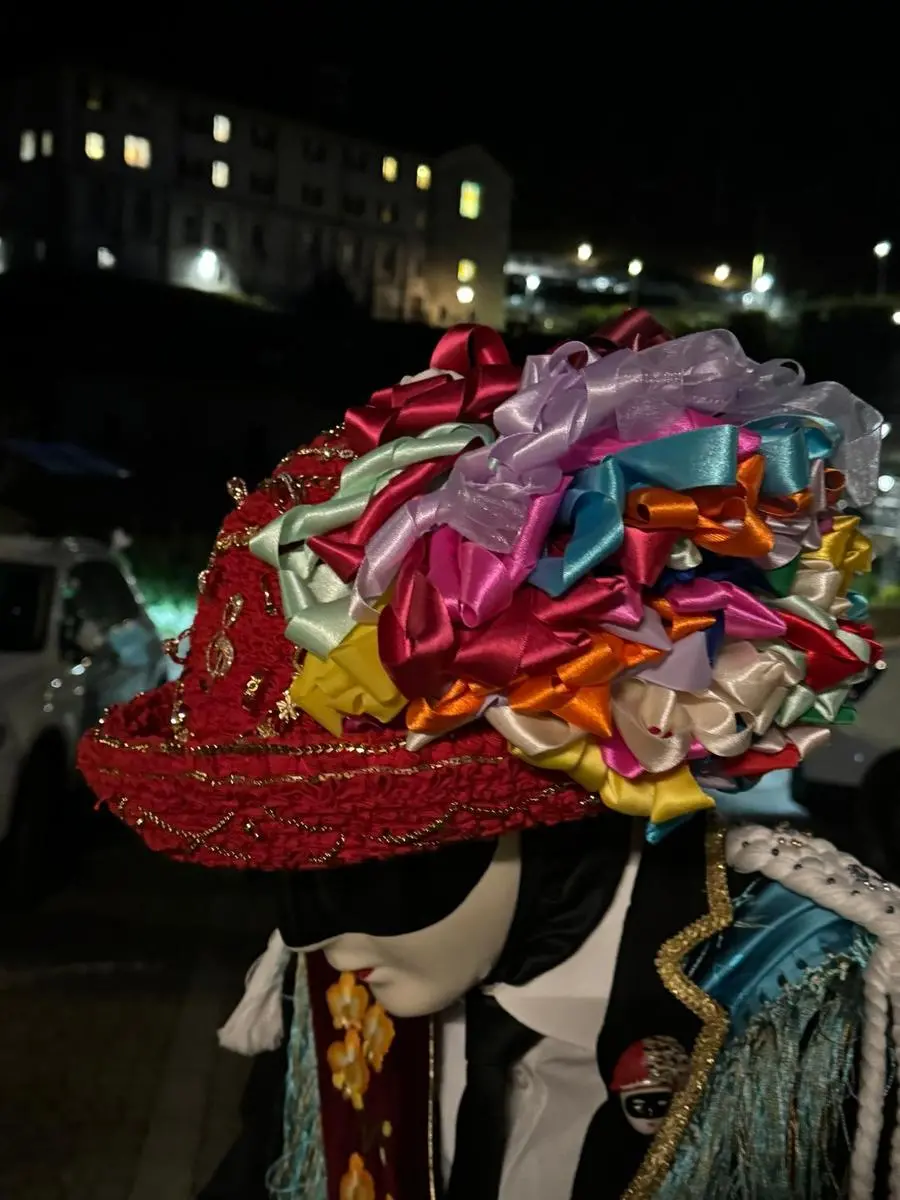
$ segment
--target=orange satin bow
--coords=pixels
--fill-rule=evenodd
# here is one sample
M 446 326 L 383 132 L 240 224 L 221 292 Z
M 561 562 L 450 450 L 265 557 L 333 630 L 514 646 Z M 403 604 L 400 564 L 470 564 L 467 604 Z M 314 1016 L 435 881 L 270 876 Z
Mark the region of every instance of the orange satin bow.
M 601 738 L 611 738 L 613 729 L 610 707 L 610 682 L 623 671 L 637 667 L 661 657 L 665 652 L 639 643 L 625 640 L 609 632 L 601 632 L 591 636 L 589 647 L 579 655 L 556 667 L 552 672 L 532 677 L 521 677 L 512 684 L 507 694 L 509 709 L 528 715 L 551 714 Z M 424 699 L 412 700 L 407 711 L 407 726 L 410 731 L 435 736 L 445 733 L 474 718 L 491 690 L 482 686 L 457 679 L 434 706 Z
M 738 463 L 736 485 L 695 488 L 685 493 L 659 487 L 636 488 L 629 493 L 625 507 L 624 524 L 647 530 L 677 530 L 689 536 L 695 544 L 723 555 L 752 558 L 762 556 L 774 547 L 774 537 L 760 513 L 774 509 L 772 497 L 761 502 L 759 494 L 765 470 L 765 457 L 756 453 Z M 795 514 L 809 503 L 808 492 L 800 492 L 791 497 L 778 498 L 782 506 L 786 505 Z

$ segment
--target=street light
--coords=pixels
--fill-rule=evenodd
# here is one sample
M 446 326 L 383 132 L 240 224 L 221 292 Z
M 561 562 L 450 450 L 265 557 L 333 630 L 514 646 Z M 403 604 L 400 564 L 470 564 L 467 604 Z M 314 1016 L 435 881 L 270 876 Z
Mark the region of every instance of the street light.
M 892 322 L 896 325 L 900 325 L 900 310 L 897 310 L 892 313 Z
M 887 289 L 887 260 L 893 247 L 889 240 L 882 240 L 874 245 L 873 252 L 877 260 L 876 295 L 884 295 Z
M 642 273 L 644 264 L 640 258 L 633 258 L 628 265 L 628 275 L 635 279 Z
M 459 303 L 463 305 L 468 305 L 472 303 L 475 295 L 474 290 L 471 286 L 464 285 L 457 288 L 456 296 Z
M 713 274 L 716 281 L 720 283 L 725 283 L 728 279 L 731 273 L 730 265 L 726 263 L 720 263 L 715 269 Z
M 535 274 L 530 274 L 526 276 L 525 282 L 526 292 L 533 293 L 539 289 L 541 280 L 539 276 Z
M 593 256 L 593 249 L 591 244 L 584 242 L 579 245 L 576 252 L 578 261 L 584 263 L 588 262 Z
M 753 285 L 755 291 L 759 294 L 765 294 L 772 290 L 775 281 L 773 276 L 769 273 L 762 273 Z

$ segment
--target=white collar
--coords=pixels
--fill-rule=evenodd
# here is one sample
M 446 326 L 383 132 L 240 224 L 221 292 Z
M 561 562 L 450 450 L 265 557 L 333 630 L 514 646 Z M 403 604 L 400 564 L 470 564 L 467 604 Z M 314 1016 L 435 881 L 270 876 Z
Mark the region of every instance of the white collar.
M 630 854 L 610 906 L 598 925 L 576 952 L 562 963 L 521 986 L 497 984 L 484 989 L 512 1016 L 528 1028 L 542 1035 L 592 1051 L 605 1019 L 625 920 L 631 899 L 640 859 L 640 841 L 636 842 Z

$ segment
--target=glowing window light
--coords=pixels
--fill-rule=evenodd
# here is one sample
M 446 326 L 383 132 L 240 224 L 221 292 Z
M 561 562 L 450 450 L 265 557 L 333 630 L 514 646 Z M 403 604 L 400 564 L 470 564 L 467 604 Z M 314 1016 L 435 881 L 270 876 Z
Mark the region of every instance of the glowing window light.
M 36 136 L 34 130 L 25 130 L 21 133 L 20 140 L 19 159 L 23 162 L 28 162 L 33 160 L 36 155 Z
M 416 186 L 418 190 L 426 191 L 430 189 L 432 180 L 432 172 L 430 167 L 426 164 L 418 164 L 416 171 Z
M 398 179 L 398 162 L 396 158 L 392 156 L 385 156 L 382 161 L 382 176 L 385 181 L 393 183 Z
M 150 141 L 144 137 L 128 134 L 124 140 L 123 157 L 127 166 L 134 168 L 147 169 L 151 166 L 152 154 Z
M 231 134 L 231 121 L 227 116 L 220 114 L 215 114 L 213 118 L 213 137 L 216 142 L 224 144 L 230 140 Z
M 464 258 L 458 261 L 457 278 L 460 283 L 468 283 L 475 279 L 477 271 L 476 263 L 472 260 Z
M 460 186 L 459 211 L 460 215 L 467 219 L 476 219 L 480 216 L 481 200 L 481 184 L 465 179 Z
M 228 163 L 220 160 L 217 160 L 212 163 L 211 172 L 211 181 L 213 186 L 217 188 L 225 188 L 229 185 L 230 175 L 230 169 Z
M 98 132 L 88 132 L 85 136 L 84 148 L 86 156 L 93 161 L 97 161 L 102 160 L 105 156 L 105 140 L 104 135 Z

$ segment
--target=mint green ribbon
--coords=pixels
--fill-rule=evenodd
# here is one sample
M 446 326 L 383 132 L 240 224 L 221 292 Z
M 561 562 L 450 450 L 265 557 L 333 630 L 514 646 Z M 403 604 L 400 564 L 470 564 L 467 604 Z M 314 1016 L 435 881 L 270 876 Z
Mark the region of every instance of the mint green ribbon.
M 350 525 L 364 513 L 372 498 L 403 470 L 421 462 L 458 455 L 475 440 L 489 446 L 495 437 L 488 425 L 453 423 L 436 426 L 415 437 L 402 437 L 378 447 L 346 466 L 334 497 L 315 505 L 298 505 L 273 520 L 249 541 L 250 552 L 278 571 L 282 605 L 287 620 L 286 637 L 324 661 L 357 624 L 349 612 L 351 588 L 306 545 L 309 539 Z

